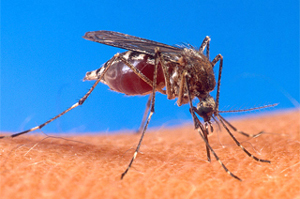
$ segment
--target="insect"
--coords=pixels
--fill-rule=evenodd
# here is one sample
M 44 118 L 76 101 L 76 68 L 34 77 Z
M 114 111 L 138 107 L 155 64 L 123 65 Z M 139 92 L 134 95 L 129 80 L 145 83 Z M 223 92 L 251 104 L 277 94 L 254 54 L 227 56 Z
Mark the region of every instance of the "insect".
M 147 120 L 143 119 L 141 127 L 141 136 L 132 158 L 126 169 L 121 176 L 121 180 L 126 175 L 138 154 L 143 138 L 155 109 L 155 93 L 159 92 L 166 95 L 168 99 L 173 99 L 177 98 L 177 105 L 189 104 L 194 126 L 205 143 L 208 161 L 211 161 L 210 154 L 211 152 L 228 174 L 238 180 L 242 180 L 240 178 L 229 171 L 219 158 L 210 145 L 207 136 L 213 129 L 211 121 L 216 121 L 218 125 L 222 125 L 237 145 L 250 157 L 259 162 L 263 162 L 270 163 L 270 161 L 258 158 L 246 150 L 231 133 L 230 128 L 235 131 L 249 137 L 256 137 L 264 132 L 253 135 L 238 130 L 220 115 L 219 106 L 220 87 L 223 64 L 223 57 L 219 53 L 211 62 L 209 58 L 210 37 L 206 36 L 198 50 L 190 45 L 172 46 L 157 42 L 121 33 L 110 31 L 94 31 L 88 32 L 82 37 L 85 39 L 128 50 L 123 53 L 117 53 L 108 61 L 102 65 L 99 69 L 86 73 L 84 80 L 97 80 L 86 94 L 76 103 L 61 113 L 42 124 L 25 131 L 7 136 L 0 136 L 0 139 L 6 137 L 14 137 L 40 129 L 71 110 L 83 104 L 94 89 L 101 82 L 109 86 L 112 90 L 130 95 L 144 95 L 149 94 L 146 110 L 144 116 Z M 218 79 L 217 84 L 213 68 L 219 61 L 219 66 Z M 217 87 L 216 100 L 209 94 Z M 247 110 L 253 110 L 273 106 L 275 105 L 267 105 Z M 193 105 L 192 100 L 196 98 L 199 102 L 196 107 Z M 198 116 L 203 117 L 204 123 L 199 120 Z M 206 54 L 203 53 L 206 47 Z

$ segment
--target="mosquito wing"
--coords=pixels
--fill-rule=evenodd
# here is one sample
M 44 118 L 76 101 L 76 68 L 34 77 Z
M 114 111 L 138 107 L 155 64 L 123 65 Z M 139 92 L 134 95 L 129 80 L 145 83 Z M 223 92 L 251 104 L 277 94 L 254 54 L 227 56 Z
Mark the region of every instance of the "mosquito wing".
M 120 48 L 137 52 L 143 53 L 154 56 L 155 54 L 154 48 L 159 47 L 160 51 L 164 54 L 165 57 L 168 57 L 168 55 L 174 56 L 175 54 L 179 54 L 182 50 L 182 48 L 177 47 L 168 45 L 150 40 L 121 33 L 117 32 L 109 31 L 91 31 L 93 32 L 88 32 L 82 37 L 85 39 L 104 44 Z

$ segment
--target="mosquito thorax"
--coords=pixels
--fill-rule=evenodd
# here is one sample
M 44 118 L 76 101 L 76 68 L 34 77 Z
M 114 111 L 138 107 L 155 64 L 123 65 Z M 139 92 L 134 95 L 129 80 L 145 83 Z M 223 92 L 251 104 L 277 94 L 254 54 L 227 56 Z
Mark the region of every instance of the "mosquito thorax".
M 215 74 L 214 76 L 213 66 L 208 57 L 203 54 L 197 50 L 193 48 L 189 49 L 185 48 L 182 54 L 181 60 L 179 60 L 179 64 L 184 66 L 185 70 L 189 71 L 188 72 L 189 78 L 189 83 L 192 95 L 193 96 L 197 97 L 200 99 L 205 99 L 209 92 L 210 92 L 214 90 L 216 85 Z
M 215 101 L 213 97 L 209 95 L 208 95 L 204 98 L 200 99 L 200 101 L 197 105 L 197 114 L 203 118 L 205 122 L 209 122 L 211 119 L 211 118 L 215 111 L 215 107 L 216 107 Z

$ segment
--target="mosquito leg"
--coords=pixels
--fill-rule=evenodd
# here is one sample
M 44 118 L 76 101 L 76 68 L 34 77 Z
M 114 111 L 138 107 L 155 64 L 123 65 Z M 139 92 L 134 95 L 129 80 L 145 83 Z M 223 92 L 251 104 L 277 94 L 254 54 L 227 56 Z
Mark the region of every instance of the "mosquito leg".
M 146 108 L 144 112 L 141 124 L 137 132 L 135 133 L 139 133 L 142 132 L 143 128 L 145 124 L 145 123 L 148 113 L 149 110 L 152 97 L 152 94 L 150 94 L 149 97 L 148 102 L 147 100 Z
M 119 59 L 124 63 L 137 75 L 144 81 L 149 85 L 152 86 L 153 84 L 153 82 L 148 78 L 139 70 L 136 68 L 124 58 L 121 56 L 119 56 Z
M 220 54 L 218 54 L 213 60 L 211 63 L 213 67 L 214 67 L 217 62 L 220 61 L 219 66 L 219 70 L 218 79 L 217 88 L 216 101 L 215 112 L 218 113 L 219 105 L 220 88 L 221 81 L 221 77 L 223 65 L 223 56 Z
M 206 52 L 206 56 L 209 60 L 210 50 L 210 37 L 207 43 Z
M 131 167 L 133 162 L 135 159 L 138 153 L 144 136 L 150 121 L 152 116 L 154 112 L 155 98 L 156 87 L 157 81 L 157 71 L 159 60 L 159 55 L 160 53 L 158 48 L 156 48 L 155 51 L 155 59 L 154 70 L 153 79 L 153 83 L 152 88 L 153 86 L 152 97 L 151 102 L 150 111 L 146 124 L 144 127 L 142 134 L 136 149 L 132 158 L 128 166 L 124 172 L 122 173 L 121 178 L 122 180 Z
M 97 80 L 85 95 L 76 103 L 61 113 L 54 117 L 42 124 L 25 131 L 24 131 L 14 134 L 6 136 L 0 136 L 0 139 L 7 137 L 16 137 L 20 135 L 28 133 L 34 131 L 38 129 L 42 129 L 42 128 L 56 119 L 60 117 L 71 110 L 77 107 L 78 106 L 82 105 L 84 102 L 95 88 L 100 81 L 103 77 L 106 72 L 114 61 L 119 55 L 120 54 L 116 54 L 111 60 L 111 62 L 104 68 L 102 73 Z
M 220 115 L 219 114 L 219 103 L 220 91 L 221 77 L 223 65 L 223 58 L 221 54 L 218 54 L 212 61 L 211 63 L 213 67 L 214 67 L 217 62 L 220 61 L 219 66 L 219 70 L 218 79 L 217 88 L 216 103 L 216 107 L 215 112 L 216 116 L 220 116 L 220 118 L 222 118 L 224 122 L 230 126 L 234 131 L 236 131 L 241 134 L 248 137 L 257 137 L 263 133 L 263 131 L 262 131 L 257 134 L 248 134 L 244 132 L 237 129 L 226 120 Z
M 209 150 L 210 150 L 215 157 L 216 159 L 221 165 L 226 172 L 231 176 L 240 181 L 242 181 L 239 177 L 230 172 L 227 168 L 222 162 L 212 148 L 208 142 L 209 141 L 205 138 L 204 133 L 205 130 L 203 126 L 200 122 L 198 118 L 196 116 L 193 108 L 192 101 L 189 88 L 188 82 L 188 78 L 186 75 L 186 83 L 189 100 L 189 103 L 191 108 L 190 108 L 194 123 L 195 127 L 197 127 L 197 130 L 199 134 L 204 141 Z
M 241 179 L 237 176 L 235 175 L 227 169 L 227 168 L 224 164 L 219 158 L 212 148 L 209 144 L 208 141 L 202 134 L 201 131 L 203 131 L 205 130 L 203 129 L 202 128 L 200 132 L 200 129 L 198 126 L 198 132 L 206 144 L 206 145 L 215 157 L 216 159 L 227 173 L 231 176 L 240 181 L 242 181 L 242 179 Z M 196 114 L 191 114 L 194 115 L 193 117 L 195 117 L 195 115 Z
M 224 122 L 222 118 L 218 115 L 217 116 L 218 120 L 219 119 L 223 126 L 235 142 L 248 156 L 259 162 L 261 162 L 272 163 L 268 160 L 266 160 L 258 158 L 257 157 L 253 155 L 244 148 L 233 135 L 227 127 Z
M 187 72 L 183 72 L 181 75 L 179 90 L 178 98 L 177 101 L 177 105 L 180 106 L 182 105 L 182 102 L 184 97 L 185 83 L 186 79 L 186 75 L 185 73 Z
M 159 61 L 163 71 L 166 87 L 166 91 L 167 97 L 169 99 L 174 99 L 172 87 L 171 88 L 170 75 L 168 69 L 165 64 L 165 62 L 162 55 L 161 54 L 161 53 L 158 54 L 159 58 Z
M 251 137 L 254 138 L 259 136 L 265 132 L 262 131 L 256 134 L 249 134 L 237 129 L 236 127 L 235 127 L 224 118 L 220 115 L 218 115 L 227 125 L 235 131 L 247 137 Z
M 205 47 L 207 47 L 206 54 L 206 56 L 209 60 L 209 49 L 210 37 L 208 36 L 206 36 L 201 45 L 199 49 L 199 52 L 203 54 Z
M 128 166 L 124 172 L 123 172 L 121 176 L 121 181 L 127 173 L 131 167 L 133 162 L 135 159 L 137 155 L 143 139 L 145 133 L 147 129 L 149 123 L 154 112 L 152 109 L 153 109 L 151 105 L 151 108 L 146 124 L 144 128 L 141 136 L 137 147 L 131 160 Z
M 187 76 L 186 72 L 183 72 L 181 76 L 181 78 L 179 90 L 178 98 L 177 102 L 178 106 L 182 105 L 182 103 L 184 95 L 185 86 L 187 83 L 186 74 Z M 199 119 L 196 116 L 194 117 L 193 118 L 195 126 L 195 129 L 197 129 L 197 124 L 200 125 L 202 125 Z M 209 162 L 211 161 L 209 148 L 206 145 L 207 157 L 207 158 Z M 203 133 L 204 137 L 207 141 L 208 143 L 208 137 L 207 139 L 208 132 L 206 128 L 205 131 L 203 127 Z M 191 112 L 194 112 L 195 107 L 191 106 Z M 191 98 L 191 96 L 188 97 Z

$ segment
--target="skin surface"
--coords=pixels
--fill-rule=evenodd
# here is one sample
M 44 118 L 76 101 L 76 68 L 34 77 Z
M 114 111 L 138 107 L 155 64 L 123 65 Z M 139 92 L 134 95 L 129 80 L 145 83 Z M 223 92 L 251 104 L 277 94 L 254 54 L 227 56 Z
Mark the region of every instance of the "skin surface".
M 210 144 L 223 162 L 231 172 L 243 179 L 242 183 L 227 174 L 213 156 L 211 164 L 207 162 L 204 142 L 194 129 L 191 124 L 174 128 L 149 129 L 145 136 L 139 153 L 136 160 L 124 179 L 120 180 L 121 173 L 125 170 L 131 158 L 140 135 L 128 133 L 90 135 L 62 136 L 58 138 L 48 137 L 41 133 L 25 135 L 19 137 L 0 140 L 0 188 L 1 198 L 201 198 L 300 198 L 300 110 L 291 110 L 282 112 L 270 113 L 266 115 L 257 115 L 240 119 L 228 119 L 232 124 L 247 133 L 254 134 L 263 130 L 267 132 L 256 138 L 248 138 L 233 132 L 242 145 L 257 157 L 270 160 L 271 164 L 258 162 L 247 156 L 233 141 L 225 130 L 219 131 L 217 125 L 213 134 L 209 135 Z

